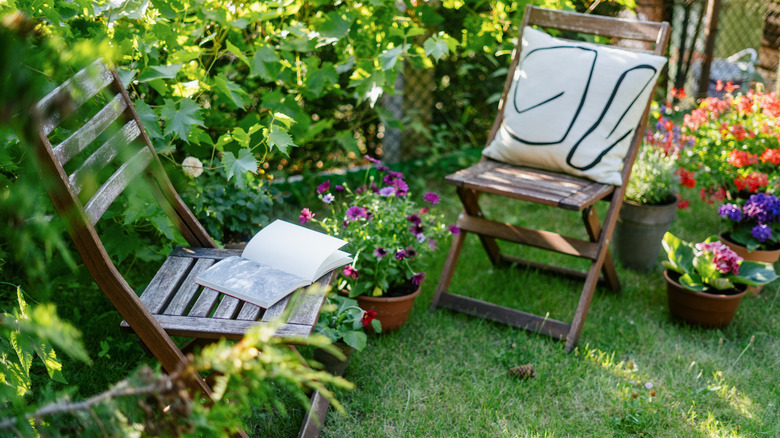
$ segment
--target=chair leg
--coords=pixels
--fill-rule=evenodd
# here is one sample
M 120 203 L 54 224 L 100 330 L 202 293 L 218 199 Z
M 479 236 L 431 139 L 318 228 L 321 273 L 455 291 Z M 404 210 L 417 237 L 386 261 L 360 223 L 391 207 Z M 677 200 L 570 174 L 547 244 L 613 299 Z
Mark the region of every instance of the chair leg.
M 312 403 L 304 419 L 298 435 L 299 438 L 314 438 L 318 437 L 321 431 L 330 403 L 327 398 L 321 395 L 319 391 L 315 391 L 312 395 L 310 403 Z
M 595 290 L 598 280 L 600 268 L 600 264 L 598 260 L 591 264 L 578 304 L 566 341 L 565 351 L 568 355 L 573 350 L 577 343 L 581 333 L 585 319 L 587 315 Z
M 461 231 L 460 233 L 453 236 L 453 240 L 451 244 L 450 249 L 434 293 L 433 299 L 429 308 L 430 313 L 431 312 L 435 311 L 442 293 L 449 289 L 449 286 L 460 254 L 462 250 L 465 239 L 466 231 Z
M 478 200 L 480 193 L 475 191 L 458 187 L 457 192 L 464 207 L 464 213 L 470 216 L 480 218 L 485 218 L 481 208 L 478 203 Z M 502 257 L 497 243 L 494 238 L 478 234 L 480 240 L 490 260 L 493 265 L 499 265 L 502 261 Z
M 621 288 L 620 282 L 608 246 L 610 239 L 606 239 L 605 244 L 607 247 L 602 269 L 604 278 L 613 292 L 619 292 Z M 601 237 L 601 224 L 593 207 L 587 207 L 582 213 L 583 221 L 590 239 L 593 242 L 597 242 Z

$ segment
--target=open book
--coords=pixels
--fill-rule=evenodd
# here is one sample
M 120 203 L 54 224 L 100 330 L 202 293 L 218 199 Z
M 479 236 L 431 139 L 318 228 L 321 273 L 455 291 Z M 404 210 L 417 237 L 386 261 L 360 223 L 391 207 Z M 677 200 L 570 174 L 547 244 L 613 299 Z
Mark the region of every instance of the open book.
M 218 262 L 197 276 L 194 282 L 257 305 L 264 308 L 268 308 L 297 289 L 311 284 L 327 272 L 352 262 L 352 258 L 346 253 L 337 249 L 348 243 L 343 240 L 312 230 L 280 220 L 276 220 L 256 234 L 249 242 L 240 256 L 229 257 Z

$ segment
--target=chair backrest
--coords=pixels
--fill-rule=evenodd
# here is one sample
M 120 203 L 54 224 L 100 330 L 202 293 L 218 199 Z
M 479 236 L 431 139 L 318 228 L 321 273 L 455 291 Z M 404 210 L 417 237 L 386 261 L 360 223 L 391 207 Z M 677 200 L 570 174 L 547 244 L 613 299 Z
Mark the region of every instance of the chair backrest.
M 504 118 L 504 109 L 513 80 L 513 74 L 520 61 L 523 30 L 526 26 L 533 27 L 548 31 L 561 31 L 564 35 L 572 33 L 579 36 L 599 36 L 609 39 L 612 47 L 637 52 L 643 52 L 663 56 L 668 45 L 670 34 L 670 25 L 665 22 L 653 22 L 622 19 L 563 11 L 544 9 L 528 4 L 525 10 L 518 37 L 518 42 L 515 48 L 496 117 L 486 144 L 489 145 L 497 135 Z M 649 101 L 624 160 L 624 165 L 621 172 L 622 180 L 626 181 L 642 139 L 642 132 L 646 124 L 649 111 Z
M 43 182 L 79 253 L 92 277 L 119 312 L 146 345 L 164 346 L 161 350 L 153 352 L 168 372 L 174 372 L 186 362 L 185 357 L 142 303 L 111 260 L 94 226 L 113 202 L 130 186 L 145 178 L 159 204 L 191 246 L 216 248 L 215 243 L 177 194 L 165 172 L 129 97 L 116 72 L 99 59 L 72 77 L 41 100 L 31 111 L 38 133 L 35 145 L 40 164 Z M 53 147 L 49 139 L 59 126 L 65 133 L 58 138 L 67 137 Z M 73 126 L 61 126 L 75 119 Z

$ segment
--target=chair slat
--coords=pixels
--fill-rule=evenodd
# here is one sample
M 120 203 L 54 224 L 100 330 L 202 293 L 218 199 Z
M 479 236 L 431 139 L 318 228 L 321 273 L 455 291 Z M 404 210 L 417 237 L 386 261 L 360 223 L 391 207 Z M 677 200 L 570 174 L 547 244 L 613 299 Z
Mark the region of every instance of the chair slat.
M 197 259 L 192 268 L 182 282 L 181 286 L 162 313 L 173 315 L 184 315 L 184 313 L 189 307 L 201 286 L 195 282 L 195 278 L 202 272 L 214 264 L 215 259 Z M 188 258 L 178 258 L 176 259 L 185 260 L 195 260 Z
M 146 167 L 154 158 L 149 148 L 142 148 L 138 153 L 120 167 L 87 203 L 84 209 L 92 225 L 95 225 L 100 218 L 110 205 L 129 184 L 134 178 L 143 172 Z
M 131 120 L 91 155 L 84 162 L 74 173 L 69 176 L 70 182 L 78 195 L 82 192 L 84 182 L 88 179 L 90 175 L 94 175 L 107 165 L 119 154 L 120 150 L 138 137 L 142 133 L 134 120 Z
M 234 297 L 228 295 L 224 295 L 213 315 L 213 318 L 228 319 L 232 319 L 237 312 L 240 305 L 242 301 Z
M 613 38 L 630 39 L 654 43 L 658 42 L 659 32 L 662 27 L 661 23 L 631 20 L 601 16 L 593 16 L 534 8 L 528 20 L 538 27 L 552 27 L 557 29 L 603 36 Z
M 63 166 L 68 162 L 76 155 L 82 151 L 104 131 L 113 122 L 118 118 L 127 107 L 127 104 L 121 94 L 116 96 L 91 119 L 78 130 L 57 146 L 53 150 L 55 156 Z
M 170 335 L 179 336 L 195 336 L 202 338 L 239 340 L 243 338 L 245 331 L 258 324 L 259 322 L 243 320 L 211 318 L 199 318 L 193 323 L 193 317 L 169 315 L 155 315 L 157 320 Z M 285 323 L 274 334 L 281 337 L 292 336 L 306 336 L 310 334 L 311 327 L 297 324 Z
M 197 258 L 206 258 L 218 260 L 233 256 L 241 255 L 242 251 L 235 249 L 221 249 L 215 248 L 193 247 L 175 247 L 170 256 L 178 257 Z
M 194 263 L 194 259 L 177 257 L 169 257 L 163 264 L 142 294 L 140 298 L 144 305 L 154 314 L 160 313 L 171 299 L 173 294 L 178 288 Z
M 220 293 L 208 287 L 203 287 L 202 291 L 188 314 L 191 317 L 207 317 L 217 303 Z
M 48 136 L 68 114 L 53 106 L 66 102 L 70 105 L 69 111 L 74 111 L 113 81 L 114 77 L 103 61 L 99 59 L 86 68 L 80 71 L 70 79 L 58 87 L 37 103 L 36 109 L 44 118 L 40 128 L 44 136 Z
M 239 313 L 236 317 L 237 320 L 246 320 L 257 321 L 263 313 L 264 309 L 248 302 L 244 302 L 244 303 Z
M 290 323 L 315 326 L 317 322 L 321 308 L 324 302 L 327 291 L 327 286 L 330 284 L 332 273 L 328 273 L 317 281 L 319 287 L 315 286 L 305 289 L 298 299 L 287 321 Z

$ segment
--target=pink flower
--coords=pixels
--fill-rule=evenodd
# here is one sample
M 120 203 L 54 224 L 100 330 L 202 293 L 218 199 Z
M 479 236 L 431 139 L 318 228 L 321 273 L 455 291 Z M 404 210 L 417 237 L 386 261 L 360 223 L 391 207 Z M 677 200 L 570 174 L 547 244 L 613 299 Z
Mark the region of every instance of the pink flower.
M 430 203 L 432 205 L 438 204 L 440 201 L 440 199 L 439 195 L 433 192 L 428 192 L 423 195 L 423 200 Z
M 699 250 L 705 255 L 709 253 L 713 254 L 713 262 L 721 273 L 727 274 L 732 273 L 736 275 L 739 273 L 739 264 L 744 260 L 722 242 L 716 240 L 715 242 L 705 243 L 699 243 L 695 245 L 695 248 Z
M 324 182 L 318 186 L 317 190 L 317 194 L 321 194 L 327 192 L 329 189 L 331 184 L 330 181 L 326 181 Z
M 362 218 L 367 218 L 367 209 L 362 207 L 356 206 L 352 206 L 347 209 L 346 214 L 348 221 L 356 221 Z
M 425 272 L 422 272 L 414 274 L 411 280 L 414 285 L 418 286 L 424 281 L 426 277 L 426 273 Z
M 310 220 L 316 215 L 307 208 L 304 208 L 301 212 L 299 218 L 300 223 L 303 224 L 307 223 Z
M 342 272 L 344 276 L 354 279 L 358 279 L 359 278 L 359 274 L 357 270 L 353 267 L 350 265 L 348 265 L 343 268 Z

